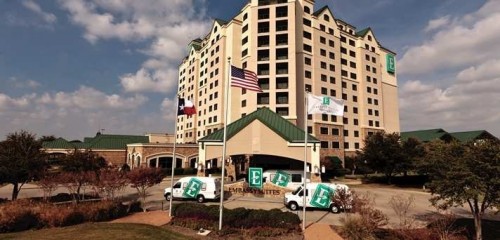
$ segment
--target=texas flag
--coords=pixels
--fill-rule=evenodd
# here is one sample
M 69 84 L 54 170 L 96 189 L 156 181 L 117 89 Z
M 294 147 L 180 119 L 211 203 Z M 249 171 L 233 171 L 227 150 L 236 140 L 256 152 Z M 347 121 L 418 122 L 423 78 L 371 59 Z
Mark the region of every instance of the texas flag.
M 178 101 L 178 110 L 177 115 L 186 115 L 190 116 L 197 113 L 193 103 L 189 100 L 183 98 L 179 98 Z

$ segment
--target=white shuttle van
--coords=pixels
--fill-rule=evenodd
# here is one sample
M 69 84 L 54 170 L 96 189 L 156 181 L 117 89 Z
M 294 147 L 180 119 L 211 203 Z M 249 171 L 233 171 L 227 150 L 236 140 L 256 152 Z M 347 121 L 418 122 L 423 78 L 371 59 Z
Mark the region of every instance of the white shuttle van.
M 328 209 L 334 213 L 338 213 L 342 210 L 341 206 L 337 206 L 331 202 L 331 194 L 335 194 L 336 190 L 342 188 L 349 191 L 349 187 L 343 184 L 327 183 L 307 183 L 305 192 L 306 196 L 306 208 L 319 208 Z M 293 211 L 299 210 L 299 207 L 303 207 L 303 202 L 304 190 L 303 186 L 299 186 L 294 192 L 285 193 L 284 200 L 284 204 Z
M 174 199 L 195 199 L 201 203 L 208 199 L 212 200 L 215 199 L 219 199 L 221 194 L 221 182 L 220 178 L 212 177 L 183 177 L 176 182 L 173 186 L 173 192 L 170 187 L 164 189 L 164 198 L 169 202 L 172 195 Z
M 268 183 L 273 183 L 273 182 L 278 185 L 291 189 L 295 189 L 303 184 L 303 177 L 304 173 L 303 170 L 266 170 L 263 174 L 263 183 L 267 182 Z M 277 177 L 278 172 L 284 173 L 288 174 L 288 178 L 284 178 L 280 176 Z M 309 183 L 310 181 L 311 176 L 309 172 L 306 175 L 306 183 Z M 279 184 L 280 181 L 284 183 L 285 184 Z

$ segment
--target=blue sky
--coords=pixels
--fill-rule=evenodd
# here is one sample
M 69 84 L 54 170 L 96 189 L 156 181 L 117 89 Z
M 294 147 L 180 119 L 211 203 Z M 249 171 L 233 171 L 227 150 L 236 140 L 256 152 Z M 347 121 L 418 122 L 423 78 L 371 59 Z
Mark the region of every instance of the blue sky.
M 81 139 L 85 136 L 92 136 L 101 128 L 105 133 L 124 134 L 143 134 L 149 132 L 172 132 L 175 88 L 177 80 L 177 67 L 185 54 L 187 44 L 191 39 L 205 36 L 214 18 L 231 19 L 241 8 L 247 0 L 48 0 L 44 1 L 26 0 L 0 0 L 0 140 L 8 133 L 22 129 L 41 135 L 54 135 L 70 139 Z M 401 130 L 441 128 L 450 131 L 485 129 L 500 137 L 500 14 L 500 1 L 490 0 L 377 0 L 316 0 L 316 9 L 328 4 L 335 16 L 359 28 L 371 27 L 382 45 L 397 52 Z

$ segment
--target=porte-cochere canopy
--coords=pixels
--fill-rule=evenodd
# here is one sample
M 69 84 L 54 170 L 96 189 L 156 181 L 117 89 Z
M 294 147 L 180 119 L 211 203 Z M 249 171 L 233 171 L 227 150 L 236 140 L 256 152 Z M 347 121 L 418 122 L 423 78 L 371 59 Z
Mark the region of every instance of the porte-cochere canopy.
M 255 161 L 252 164 L 252 156 L 277 156 L 277 158 L 267 157 L 265 161 L 279 161 L 284 158 L 304 162 L 304 154 L 305 132 L 301 129 L 282 117 L 267 108 L 260 108 L 254 112 L 232 123 L 227 126 L 226 159 L 226 167 L 232 160 L 228 159 L 233 156 L 249 156 L 250 166 L 254 166 L 263 165 L 262 161 Z M 216 158 L 220 165 L 221 161 L 223 142 L 223 134 L 224 128 L 219 130 L 199 140 L 199 161 L 197 165 L 206 166 L 208 162 L 213 162 Z M 308 134 L 307 155 L 307 163 L 317 169 L 320 165 L 320 141 L 314 137 Z M 292 166 L 284 166 L 282 167 L 291 170 Z

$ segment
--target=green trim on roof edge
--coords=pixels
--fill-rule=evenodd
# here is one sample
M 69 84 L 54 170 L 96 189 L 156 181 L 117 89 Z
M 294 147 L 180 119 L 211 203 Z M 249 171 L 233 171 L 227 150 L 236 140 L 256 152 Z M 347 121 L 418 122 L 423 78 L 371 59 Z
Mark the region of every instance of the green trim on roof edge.
M 291 143 L 304 143 L 304 136 L 305 132 L 290 122 L 269 109 L 270 108 L 263 107 L 243 117 L 232 123 L 227 126 L 227 140 L 231 139 L 234 136 L 243 129 L 255 120 L 258 120 L 281 137 L 287 141 Z M 199 140 L 199 142 L 223 142 L 223 133 L 224 129 L 222 128 L 207 136 Z M 314 137 L 308 134 L 308 142 L 313 143 L 319 143 L 320 141 Z

